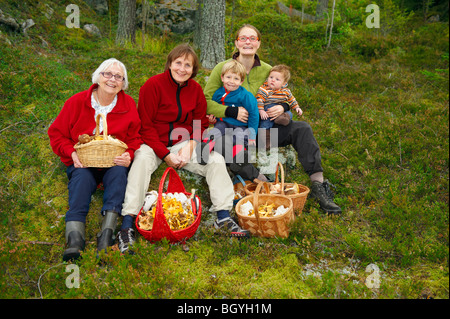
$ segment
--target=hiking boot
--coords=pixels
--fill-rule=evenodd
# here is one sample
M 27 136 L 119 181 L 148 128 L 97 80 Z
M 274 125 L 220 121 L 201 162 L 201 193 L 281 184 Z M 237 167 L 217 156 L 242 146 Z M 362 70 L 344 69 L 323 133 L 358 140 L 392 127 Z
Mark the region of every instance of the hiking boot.
M 234 220 L 229 217 L 220 220 L 216 220 L 214 223 L 214 227 L 218 230 L 230 233 L 231 237 L 248 238 L 250 237 L 250 231 L 242 229 Z
M 118 235 L 118 243 L 119 249 L 122 254 L 127 253 L 133 255 L 134 253 L 135 252 L 130 249 L 133 244 L 134 244 L 135 240 L 135 233 L 133 228 L 126 228 L 128 229 L 121 230 Z
M 63 254 L 63 261 L 75 261 L 81 257 L 81 253 L 85 247 L 85 223 L 77 221 L 70 221 L 66 223 L 66 227 L 65 236 L 67 245 L 65 250 Z
M 106 252 L 108 247 L 112 246 L 114 243 L 114 233 L 117 221 L 118 213 L 111 210 L 103 211 L 104 217 L 102 224 L 102 228 L 101 232 L 97 236 L 97 249 L 98 253 L 102 250 Z
M 279 116 L 274 120 L 274 123 L 283 126 L 288 126 L 291 121 L 291 119 L 288 113 L 285 112 Z
M 311 191 L 310 196 L 318 201 L 320 208 L 328 214 L 333 214 L 338 215 L 342 212 L 340 207 L 334 203 L 334 195 L 330 188 L 330 184 L 327 180 L 322 183 L 316 181 L 312 182 Z

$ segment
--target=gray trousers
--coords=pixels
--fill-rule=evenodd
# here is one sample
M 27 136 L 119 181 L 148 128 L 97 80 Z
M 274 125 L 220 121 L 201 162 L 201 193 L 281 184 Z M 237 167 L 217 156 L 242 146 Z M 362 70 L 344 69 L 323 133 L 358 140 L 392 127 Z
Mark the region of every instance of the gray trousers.
M 223 156 L 213 151 L 209 156 L 209 160 L 206 165 L 202 165 L 197 162 L 196 152 L 194 151 L 190 160 L 182 169 L 186 170 L 199 175 L 205 177 L 208 185 L 210 197 L 212 204 L 210 211 L 215 212 L 222 210 L 231 210 L 233 206 L 234 192 L 233 184 L 227 170 Z M 142 144 L 140 148 L 135 152 L 135 156 L 128 175 L 128 179 L 122 211 L 122 215 L 137 215 L 142 207 L 150 182 L 152 173 L 158 168 L 162 161 L 148 145 Z M 183 141 L 169 148 L 170 152 L 176 154 L 189 141 Z

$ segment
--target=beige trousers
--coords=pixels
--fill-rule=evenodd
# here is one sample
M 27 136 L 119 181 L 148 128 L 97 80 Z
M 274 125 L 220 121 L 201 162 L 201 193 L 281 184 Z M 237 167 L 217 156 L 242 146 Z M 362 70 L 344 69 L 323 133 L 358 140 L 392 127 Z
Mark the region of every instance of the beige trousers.
M 190 160 L 182 169 L 186 170 L 205 177 L 209 188 L 210 197 L 212 204 L 210 211 L 215 212 L 222 210 L 231 210 L 233 206 L 234 193 L 233 184 L 227 170 L 223 156 L 215 152 L 210 153 L 208 164 L 204 165 L 198 164 L 196 158 L 196 152 L 194 151 Z M 142 207 L 145 199 L 145 195 L 148 190 L 152 174 L 158 168 L 162 161 L 148 145 L 142 144 L 140 148 L 135 152 L 135 156 L 128 175 L 128 179 L 125 197 L 122 210 L 122 215 L 137 215 Z M 189 141 L 185 141 L 177 144 L 169 148 L 170 152 L 175 154 Z

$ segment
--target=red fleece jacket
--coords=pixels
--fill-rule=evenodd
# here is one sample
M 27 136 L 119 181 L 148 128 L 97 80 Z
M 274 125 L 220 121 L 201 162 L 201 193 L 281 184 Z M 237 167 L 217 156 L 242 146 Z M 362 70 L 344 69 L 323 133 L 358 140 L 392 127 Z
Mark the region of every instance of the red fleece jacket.
M 169 154 L 168 147 L 172 146 L 182 141 L 189 139 L 193 139 L 200 142 L 203 132 L 208 126 L 208 120 L 206 116 L 207 103 L 201 87 L 197 82 L 191 79 L 181 86 L 174 81 L 169 70 L 166 72 L 153 76 L 141 87 L 139 96 L 138 111 L 142 124 L 140 133 L 144 142 L 153 149 L 158 157 L 162 159 Z M 198 120 L 197 125 L 192 121 Z
M 68 166 L 74 164 L 71 155 L 75 150 L 74 146 L 78 141 L 79 135 L 85 134 L 92 135 L 96 125 L 94 117 L 96 111 L 92 108 L 91 101 L 91 97 L 92 91 L 99 85 L 93 84 L 89 90 L 78 93 L 67 100 L 59 114 L 49 128 L 48 133 L 50 139 L 50 143 L 54 153 L 58 155 L 63 163 Z M 134 152 L 139 148 L 142 143 L 139 132 L 141 125 L 135 102 L 132 97 L 121 91 L 118 94 L 117 104 L 107 116 L 108 135 L 112 135 L 127 144 L 128 148 L 126 151 L 129 152 L 132 159 L 134 158 Z

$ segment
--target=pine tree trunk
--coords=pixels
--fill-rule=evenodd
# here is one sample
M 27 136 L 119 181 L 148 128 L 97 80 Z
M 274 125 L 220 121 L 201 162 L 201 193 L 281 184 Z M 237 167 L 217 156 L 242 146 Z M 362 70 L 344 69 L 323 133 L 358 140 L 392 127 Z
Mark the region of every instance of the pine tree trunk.
M 209 0 L 204 2 L 202 13 L 200 47 L 201 53 L 200 60 L 203 67 L 207 69 L 211 69 L 215 67 L 215 65 L 225 59 L 225 0 Z
M 202 33 L 201 35 L 202 29 L 201 27 L 202 23 L 203 1 L 204 0 L 196 0 L 197 8 L 195 16 L 196 21 L 195 22 L 195 26 L 193 43 L 195 48 L 200 48 L 201 44 L 201 39 Z
M 120 0 L 119 5 L 118 23 L 118 27 L 116 37 L 116 45 L 123 45 L 127 42 L 135 43 L 135 31 L 136 9 L 136 0 Z

